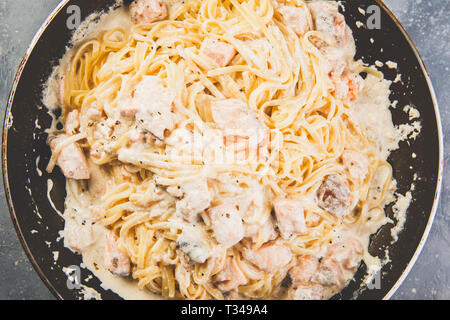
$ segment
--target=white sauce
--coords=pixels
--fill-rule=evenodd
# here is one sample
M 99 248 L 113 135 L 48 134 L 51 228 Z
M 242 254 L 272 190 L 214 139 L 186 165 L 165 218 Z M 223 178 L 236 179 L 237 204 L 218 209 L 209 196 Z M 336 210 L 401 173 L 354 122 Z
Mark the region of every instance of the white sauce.
M 389 108 L 391 103 L 386 95 L 381 93 L 389 91 L 390 81 L 386 80 L 381 80 L 369 74 L 366 79 L 365 86 L 356 101 L 353 107 L 353 113 L 358 122 L 367 134 L 369 139 L 375 142 L 382 158 L 387 159 L 392 150 L 397 150 L 399 141 L 403 140 L 393 125 L 392 118 Z
M 378 60 L 376 60 L 375 63 L 376 66 L 381 68 L 382 67 L 384 66 L 384 63 Z
M 385 63 L 388 68 L 392 69 L 396 69 L 398 68 L 398 64 L 394 62 L 390 61 L 388 61 Z
M 48 179 L 47 182 L 47 196 L 48 200 L 52 207 L 58 214 L 59 215 L 63 218 L 64 218 L 63 212 L 62 214 L 56 207 L 52 199 L 50 194 L 53 188 L 53 181 L 50 179 Z
M 420 113 L 417 109 L 410 105 L 406 105 L 403 110 L 403 111 L 409 115 L 409 119 L 410 121 L 416 119 L 420 118 Z
M 40 156 L 41 155 L 37 156 L 36 161 L 36 170 L 39 176 L 42 177 L 43 173 L 39 168 Z
M 391 243 L 395 243 L 398 239 L 399 233 L 403 230 L 406 219 L 406 213 L 409 206 L 412 200 L 412 195 L 410 190 L 404 195 L 396 193 L 397 200 L 394 205 L 393 208 L 394 215 L 397 221 L 396 225 L 391 229 L 391 234 L 393 238 Z

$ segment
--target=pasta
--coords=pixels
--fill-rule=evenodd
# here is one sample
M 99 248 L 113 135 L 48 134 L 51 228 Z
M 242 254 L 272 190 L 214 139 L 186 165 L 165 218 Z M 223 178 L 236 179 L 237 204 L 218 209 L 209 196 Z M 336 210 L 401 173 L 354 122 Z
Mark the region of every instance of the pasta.
M 364 90 L 375 89 L 383 77 L 359 61 L 354 61 L 355 49 L 353 38 L 335 4 L 320 2 L 255 0 L 153 1 L 155 22 L 139 21 L 147 13 L 139 0 L 123 13 L 132 16 L 135 23 L 106 29 L 75 47 L 66 66 L 59 69 L 62 116 L 65 132 L 55 130 L 51 136 L 64 135 L 65 139 L 55 147 L 47 170 L 52 171 L 56 164 L 63 168 L 75 156 L 64 152 L 65 147 L 76 143 L 86 158 L 73 165 L 73 171 L 86 163 L 90 171 L 90 179 L 67 179 L 65 242 L 75 251 L 84 253 L 77 236 L 91 239 L 85 247 L 91 246 L 98 240 L 106 254 L 115 256 L 109 269 L 118 274 L 127 274 L 127 267 L 138 287 L 168 298 L 185 299 L 209 299 L 328 298 L 343 288 L 367 253 L 368 237 L 387 221 L 384 208 L 392 192 L 392 168 L 379 151 L 381 147 L 367 136 L 366 129 L 351 111 Z M 317 270 L 304 282 L 296 282 L 294 270 L 303 266 L 303 260 L 312 256 L 317 259 Z M 326 262 L 333 260 L 338 269 L 331 280 L 321 278 Z M 336 245 L 353 243 L 356 248 L 339 261 Z M 72 240 L 69 221 L 79 221 L 81 214 L 83 223 Z M 274 266 L 266 256 L 282 263 Z

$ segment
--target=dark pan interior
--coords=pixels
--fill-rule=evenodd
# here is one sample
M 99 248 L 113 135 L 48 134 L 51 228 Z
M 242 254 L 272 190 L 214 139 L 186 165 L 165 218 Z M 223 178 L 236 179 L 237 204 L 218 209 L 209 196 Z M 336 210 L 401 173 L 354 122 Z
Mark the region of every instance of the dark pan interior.
M 25 56 L 22 73 L 18 73 L 9 101 L 5 122 L 3 140 L 3 174 L 12 217 L 20 239 L 29 257 L 42 279 L 57 298 L 66 299 L 79 299 L 79 291 L 67 289 L 67 277 L 61 268 L 80 264 L 81 258 L 63 247 L 62 241 L 56 241 L 63 226 L 63 221 L 47 199 L 47 179 L 55 182 L 51 196 L 57 209 L 63 212 L 65 193 L 65 180 L 58 168 L 53 174 L 46 174 L 45 168 L 50 157 L 50 151 L 46 144 L 47 134 L 43 131 L 50 126 L 51 120 L 42 103 L 42 86 L 63 54 L 72 33 L 66 27 L 67 7 L 74 4 L 80 6 L 84 18 L 92 12 L 104 10 L 113 4 L 114 0 L 72 0 L 53 17 L 29 56 Z M 421 112 L 422 133 L 413 141 L 401 143 L 401 148 L 392 153 L 390 160 L 394 168 L 394 175 L 398 182 L 399 192 L 404 193 L 409 190 L 415 173 L 422 179 L 414 182 L 416 186 L 404 229 L 397 242 L 391 245 L 390 225 L 384 226 L 372 239 L 370 253 L 384 257 L 385 248 L 389 247 L 391 261 L 383 269 L 380 289 L 367 290 L 359 288 L 366 267 L 361 266 L 354 280 L 334 299 L 382 299 L 390 292 L 407 267 L 420 243 L 430 219 L 440 179 L 440 138 L 432 91 L 428 84 L 426 73 L 410 42 L 395 21 L 383 7 L 381 11 L 381 30 L 370 30 L 356 27 L 356 21 L 364 21 L 365 17 L 358 12 L 358 7 L 365 9 L 370 5 L 378 3 L 374 0 L 344 1 L 346 21 L 354 31 L 358 51 L 356 56 L 373 65 L 375 61 L 396 61 L 404 83 L 393 83 L 391 100 L 399 100 L 397 108 L 392 111 L 395 124 L 408 123 L 408 117 L 402 110 L 405 105 L 412 104 Z M 117 295 L 102 288 L 98 279 L 94 277 L 86 284 L 101 293 L 103 299 L 119 299 Z M 393 80 L 397 74 L 395 70 L 383 67 L 386 79 Z M 36 159 L 40 155 L 39 169 L 44 173 L 40 177 L 36 167 Z M 55 265 L 53 257 L 53 251 L 59 251 L 59 259 Z M 91 275 L 90 271 L 82 270 L 82 280 Z M 9 109 L 13 120 L 11 126 L 7 126 Z M 412 158 L 411 153 L 416 153 L 418 158 Z M 392 217 L 392 209 L 386 210 Z M 36 119 L 41 127 L 36 126 Z M 375 40 L 371 45 L 370 38 Z

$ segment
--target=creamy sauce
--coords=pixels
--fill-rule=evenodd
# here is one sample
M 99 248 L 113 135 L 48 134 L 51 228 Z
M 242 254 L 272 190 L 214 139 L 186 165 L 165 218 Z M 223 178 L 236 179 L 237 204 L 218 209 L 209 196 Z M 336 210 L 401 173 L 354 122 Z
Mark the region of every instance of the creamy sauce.
M 355 116 L 359 124 L 363 126 L 369 138 L 376 143 L 377 148 L 380 152 L 383 159 L 387 159 L 390 153 L 394 150 L 398 149 L 398 145 L 399 141 L 404 140 L 404 135 L 400 135 L 398 130 L 394 128 L 391 114 L 389 108 L 391 104 L 385 92 L 389 92 L 390 81 L 374 77 L 376 76 L 368 75 L 365 82 L 365 87 L 355 102 L 352 109 Z
M 358 28 L 364 27 L 364 23 L 360 22 L 362 21 L 358 21 L 357 20 L 356 25 Z
M 388 68 L 392 69 L 396 69 L 398 68 L 398 64 L 396 62 L 388 61 L 385 63 Z
M 43 173 L 39 168 L 40 156 L 37 156 L 35 164 L 36 164 L 36 170 L 39 176 L 42 177 Z
M 50 194 L 53 188 L 54 183 L 53 182 L 51 179 L 48 179 L 47 182 L 47 198 L 50 204 L 55 211 L 56 212 L 57 212 L 60 217 L 64 218 L 64 214 L 59 211 L 56 207 L 52 199 Z
M 415 119 L 419 119 L 420 117 L 420 113 L 417 109 L 410 105 L 408 105 L 404 107 L 403 111 L 409 115 L 409 119 L 410 121 Z
M 392 243 L 397 242 L 399 233 L 403 230 L 406 220 L 406 216 L 407 210 L 412 200 L 412 195 L 411 191 L 407 191 L 404 195 L 397 193 L 396 194 L 397 199 L 393 207 L 394 215 L 397 221 L 396 225 L 391 229 L 391 234 L 393 238 Z M 412 190 L 414 185 L 412 185 L 411 188 Z

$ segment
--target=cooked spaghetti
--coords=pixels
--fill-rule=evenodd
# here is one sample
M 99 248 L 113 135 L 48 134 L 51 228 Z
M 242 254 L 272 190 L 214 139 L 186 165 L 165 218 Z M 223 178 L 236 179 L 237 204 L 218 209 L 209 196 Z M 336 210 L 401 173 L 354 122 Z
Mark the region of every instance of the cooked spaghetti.
M 120 9 L 128 18 L 128 23 L 107 27 L 77 44 L 68 54 L 68 63 L 59 67 L 56 77 L 64 130 L 54 129 L 49 139 L 53 154 L 47 169 L 50 173 L 57 164 L 67 178 L 65 244 L 82 255 L 93 247 L 103 255 L 98 265 L 118 276 L 131 276 L 139 287 L 167 298 L 198 299 L 266 299 L 271 298 L 304 299 L 325 299 L 340 291 L 353 276 L 361 261 L 377 263 L 367 252 L 369 235 L 387 222 L 384 207 L 391 199 L 393 180 L 386 150 L 354 113 L 354 106 L 364 96 L 376 94 L 387 99 L 388 86 L 377 71 L 354 59 L 355 46 L 352 34 L 335 2 L 290 0 L 284 1 L 258 0 L 190 0 L 180 1 L 136 0 L 127 8 Z M 388 113 L 386 125 L 393 125 Z

